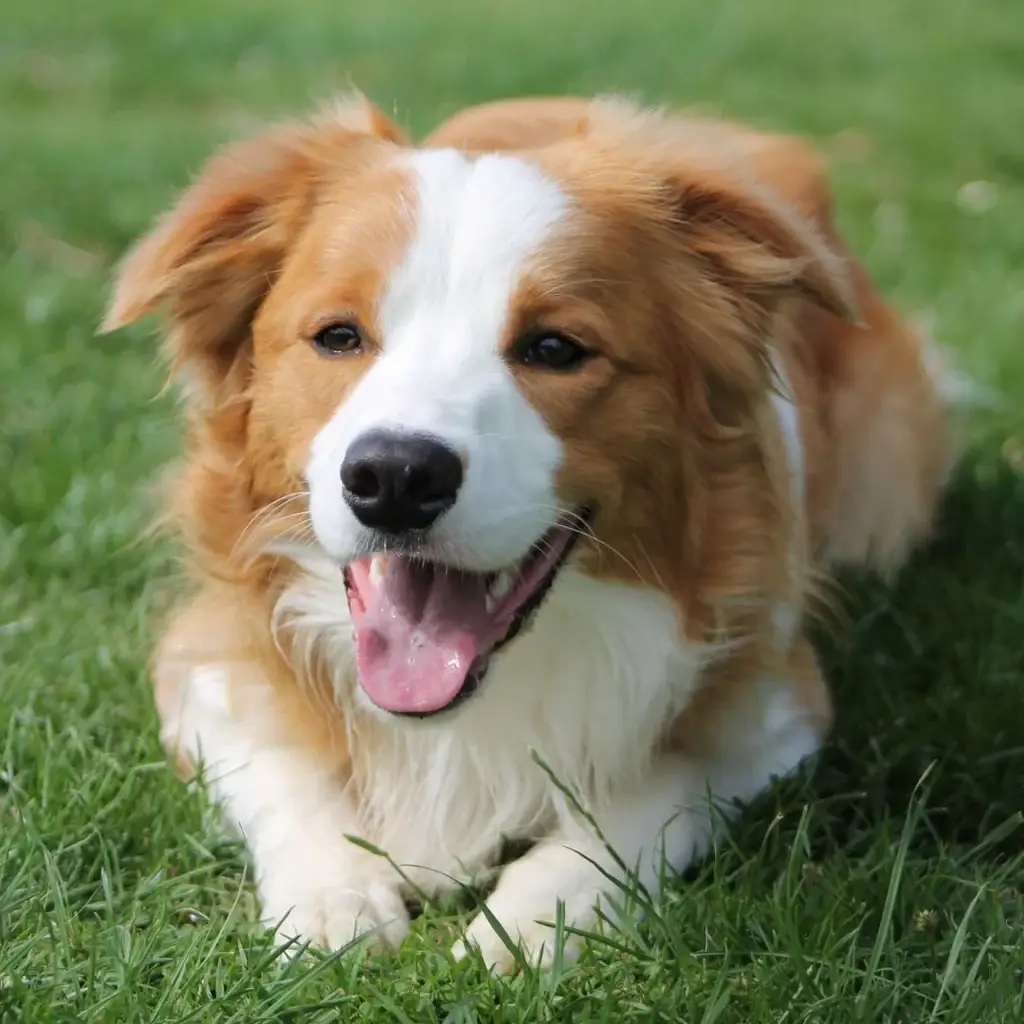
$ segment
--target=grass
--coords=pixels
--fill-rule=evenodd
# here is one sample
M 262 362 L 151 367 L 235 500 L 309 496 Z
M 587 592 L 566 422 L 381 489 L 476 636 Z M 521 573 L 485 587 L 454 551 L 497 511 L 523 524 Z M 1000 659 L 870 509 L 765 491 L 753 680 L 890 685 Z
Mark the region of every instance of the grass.
M 0 257 L 0 1021 L 443 1021 L 934 1022 L 976 1024 L 1024 1019 L 1024 670 L 1024 117 L 1024 11 L 1019 0 L 864 0 L 847 6 L 804 0 L 633 0 L 354 3 L 350 0 L 183 0 L 161 5 L 115 0 L 13 0 L 5 5 L 0 50 Z M 884 287 L 908 312 L 926 315 L 976 379 L 1000 390 L 1005 402 L 974 431 L 973 448 L 946 506 L 941 533 L 894 588 L 850 579 L 841 627 L 820 637 L 840 711 L 834 739 L 816 769 L 764 798 L 704 865 L 672 887 L 654 918 L 557 973 L 492 981 L 477 963 L 453 965 L 445 952 L 461 910 L 431 907 L 399 956 L 283 964 L 254 924 L 254 902 L 239 848 L 210 839 L 201 798 L 181 785 L 163 762 L 146 674 L 147 622 L 163 601 L 171 553 L 137 538 L 148 517 L 144 486 L 175 448 L 175 406 L 162 397 L 148 328 L 94 338 L 113 261 L 220 141 L 245 129 L 251 116 L 299 111 L 353 79 L 419 131 L 466 102 L 512 93 L 627 90 L 654 101 L 693 103 L 816 137 L 835 157 L 841 222 Z

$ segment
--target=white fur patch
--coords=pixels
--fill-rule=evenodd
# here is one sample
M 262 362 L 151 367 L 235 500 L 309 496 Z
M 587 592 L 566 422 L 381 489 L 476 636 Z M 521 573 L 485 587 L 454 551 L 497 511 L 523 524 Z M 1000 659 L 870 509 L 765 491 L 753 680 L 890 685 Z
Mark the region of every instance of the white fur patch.
M 790 484 L 791 535 L 788 568 L 791 587 L 795 588 L 801 571 L 805 524 L 806 463 L 799 416 L 789 378 L 781 359 L 773 352 L 773 366 L 781 389 L 771 393 L 771 402 L 777 418 L 784 447 Z M 799 621 L 797 609 L 799 595 L 794 593 L 794 599 L 779 603 L 773 611 L 774 627 L 780 643 L 787 647 L 794 637 Z
M 915 321 L 924 366 L 941 398 L 954 408 L 965 409 L 979 408 L 996 409 L 1002 402 L 1001 396 L 995 391 L 979 383 L 959 370 L 955 353 L 937 342 L 935 338 L 935 325 L 931 317 L 919 316 Z
M 264 921 L 283 935 L 337 948 L 362 934 L 373 933 L 377 942 L 396 946 L 408 931 L 408 917 L 399 888 L 399 882 L 381 861 L 351 844 L 345 836 L 362 832 L 358 818 L 342 782 L 323 762 L 301 749 L 275 741 L 269 688 L 253 664 L 198 665 L 182 682 L 178 719 L 164 726 L 173 727 L 174 739 L 202 769 L 212 799 L 220 806 L 226 824 L 244 837 L 255 865 Z M 230 709 L 227 698 L 229 682 L 244 683 L 245 707 Z M 267 695 L 264 706 L 259 702 L 261 691 Z
M 206 709 L 216 715 L 227 715 L 230 711 L 229 677 L 227 667 L 220 665 L 202 665 L 193 670 L 189 691 L 197 695 Z
M 792 504 L 796 510 L 802 510 L 805 497 L 805 481 L 806 473 L 804 448 L 801 436 L 799 416 L 789 378 L 781 359 L 775 356 L 773 365 L 782 390 L 772 391 L 771 400 L 779 422 L 790 472 Z
M 417 183 L 414 239 L 386 289 L 379 310 L 383 351 L 372 368 L 314 441 L 308 469 L 313 524 L 321 544 L 341 563 L 367 553 L 360 547 L 366 532 L 345 505 L 338 472 L 351 441 L 367 430 L 383 428 L 430 434 L 462 454 L 466 476 L 455 504 L 430 533 L 430 553 L 439 560 L 480 571 L 501 569 L 519 560 L 558 518 L 553 480 L 561 458 L 561 444 L 519 390 L 499 351 L 516 288 L 556 227 L 568 215 L 569 201 L 556 184 L 531 164 L 508 156 L 466 157 L 453 151 L 412 152 L 406 156 Z

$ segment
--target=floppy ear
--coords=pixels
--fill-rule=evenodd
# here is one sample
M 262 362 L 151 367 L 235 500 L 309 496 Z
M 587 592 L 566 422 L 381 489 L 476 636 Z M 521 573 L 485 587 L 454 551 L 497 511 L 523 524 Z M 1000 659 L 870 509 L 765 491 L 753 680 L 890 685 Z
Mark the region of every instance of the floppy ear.
M 799 294 L 834 314 L 854 320 L 857 316 L 855 287 L 844 260 L 819 231 L 819 226 L 788 203 L 772 186 L 796 186 L 796 193 L 811 185 L 824 189 L 821 167 L 802 150 L 795 159 L 791 142 L 786 148 L 787 161 L 778 163 L 784 139 L 766 136 L 711 118 L 667 115 L 662 111 L 641 109 L 629 100 L 607 97 L 593 102 L 578 123 L 577 133 L 604 145 L 609 151 L 633 154 L 634 181 L 640 175 L 658 183 L 659 201 L 665 202 L 676 241 L 683 240 L 687 253 L 701 260 L 708 277 L 731 289 L 734 295 L 770 308 L 786 294 Z
M 689 249 L 704 260 L 712 275 L 744 295 L 769 307 L 785 294 L 798 294 L 835 315 L 854 321 L 858 315 L 855 289 L 843 258 L 829 246 L 814 225 L 772 192 L 754 181 L 746 181 L 732 171 L 716 169 L 694 169 L 675 174 L 672 181 L 674 206 Z
M 402 133 L 362 97 L 357 97 L 307 125 L 276 128 L 255 139 L 228 146 L 212 160 L 176 206 L 129 253 L 122 264 L 101 332 L 116 330 L 159 308 L 164 310 L 172 328 L 167 344 L 173 366 L 187 366 L 205 389 L 214 391 L 228 376 L 248 338 L 251 323 L 288 250 L 306 222 L 322 182 L 359 158 L 360 147 L 373 138 L 404 143 Z

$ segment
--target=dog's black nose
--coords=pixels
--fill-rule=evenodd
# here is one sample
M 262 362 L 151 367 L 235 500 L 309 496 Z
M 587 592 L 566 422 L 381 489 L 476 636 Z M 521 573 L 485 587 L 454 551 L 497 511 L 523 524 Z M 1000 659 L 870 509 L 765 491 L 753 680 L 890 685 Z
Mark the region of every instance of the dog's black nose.
M 430 436 L 374 430 L 358 436 L 349 447 L 342 464 L 341 475 L 345 500 L 359 521 L 365 526 L 392 533 L 427 529 L 454 503 L 463 480 L 463 468 L 458 453 Z

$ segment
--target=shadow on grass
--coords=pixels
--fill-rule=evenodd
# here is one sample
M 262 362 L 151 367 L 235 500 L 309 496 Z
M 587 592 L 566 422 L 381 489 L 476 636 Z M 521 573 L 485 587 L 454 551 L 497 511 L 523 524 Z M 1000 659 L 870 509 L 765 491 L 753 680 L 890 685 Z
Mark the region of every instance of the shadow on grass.
M 925 772 L 920 824 L 911 840 L 916 854 L 984 847 L 984 857 L 999 860 L 1020 852 L 1022 832 L 1005 824 L 1024 807 L 1021 780 L 1024 775 L 1024 477 L 994 455 L 978 455 L 964 463 L 945 501 L 936 538 L 913 558 L 894 586 L 853 576 L 843 578 L 837 616 L 815 630 L 815 640 L 835 699 L 836 719 L 831 741 L 805 782 L 804 802 L 816 808 L 812 855 L 825 856 L 840 849 L 852 857 L 875 841 L 886 825 L 898 832 Z M 764 836 L 764 816 L 751 808 L 762 827 L 753 829 Z

